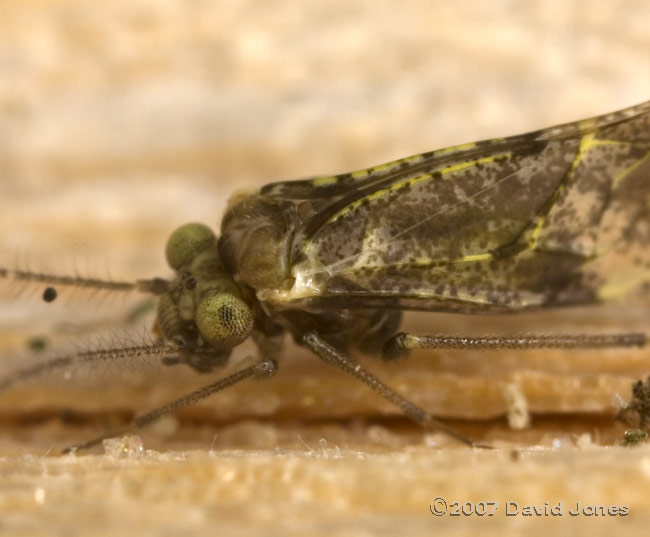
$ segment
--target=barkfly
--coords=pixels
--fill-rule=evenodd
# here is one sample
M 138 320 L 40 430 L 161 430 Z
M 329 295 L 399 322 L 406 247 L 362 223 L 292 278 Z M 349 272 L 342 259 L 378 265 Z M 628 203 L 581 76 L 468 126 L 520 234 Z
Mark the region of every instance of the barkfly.
M 472 337 L 418 336 L 397 331 L 402 310 L 417 310 L 474 313 L 513 313 L 536 309 L 601 302 L 632 293 L 636 296 L 650 292 L 650 101 L 621 111 L 517 136 L 471 143 L 418 155 L 355 172 L 266 185 L 255 193 L 233 197 L 222 220 L 219 237 L 204 224 L 190 223 L 174 231 L 166 244 L 166 258 L 175 276 L 125 283 L 66 277 L 2 269 L 0 275 L 12 279 L 35 281 L 47 286 L 43 299 L 54 300 L 57 286 L 84 286 L 97 289 L 138 290 L 158 296 L 156 330 L 160 341 L 156 344 L 91 351 L 59 357 L 13 374 L 0 383 L 0 392 L 35 375 L 71 364 L 146 355 L 160 355 L 165 364 L 186 364 L 200 372 L 208 372 L 225 363 L 234 347 L 251 337 L 260 349 L 258 362 L 135 419 L 137 428 L 246 379 L 274 374 L 277 367 L 281 338 L 286 332 L 319 358 L 363 382 L 423 426 L 437 428 L 470 445 L 476 445 L 389 387 L 349 356 L 354 350 L 395 359 L 416 348 L 594 348 L 645 345 L 645 334 L 528 335 L 513 337 Z M 79 446 L 88 447 L 101 439 L 96 439 Z

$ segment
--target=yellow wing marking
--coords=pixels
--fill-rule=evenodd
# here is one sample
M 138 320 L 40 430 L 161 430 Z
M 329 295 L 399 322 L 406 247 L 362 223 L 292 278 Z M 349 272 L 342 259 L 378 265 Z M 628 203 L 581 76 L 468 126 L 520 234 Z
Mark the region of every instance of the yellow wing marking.
M 378 190 L 351 203 L 334 214 L 328 219 L 327 224 L 332 223 L 342 216 L 357 208 L 363 204 L 405 187 L 414 185 L 423 181 L 429 180 L 437 173 L 444 175 L 482 164 L 493 163 L 496 159 L 509 158 L 512 156 L 512 151 L 501 153 L 469 161 L 447 166 L 419 176 L 394 183 L 387 188 Z
M 322 177 L 318 177 L 312 180 L 312 185 L 315 186 L 325 186 L 329 185 L 334 184 L 337 182 L 337 176 L 326 176 Z
M 622 274 L 617 278 L 604 284 L 598 291 L 598 299 L 602 301 L 608 301 L 628 295 L 636 288 L 648 280 L 648 274 L 640 270 L 623 274 Z
M 619 174 L 614 178 L 613 185 L 615 187 L 619 185 L 625 177 L 631 173 L 637 168 L 650 158 L 650 151 L 645 156 L 626 168 Z
M 573 176 L 579 164 L 590 150 L 597 147 L 612 145 L 629 145 L 624 142 L 609 140 L 602 140 L 595 138 L 595 133 L 592 132 L 582 137 L 578 149 L 569 169 L 564 179 L 554 194 L 551 202 L 552 206 L 560 197 L 566 188 L 566 184 Z M 529 240 L 529 248 L 533 249 L 536 247 L 538 239 L 546 223 L 546 214 L 537 216 L 535 227 Z M 633 169 L 640 165 L 644 158 L 634 164 L 622 172 L 618 177 L 614 179 L 614 185 L 626 175 L 633 171 Z M 580 123 L 584 123 L 587 128 L 592 120 L 586 120 Z
M 390 265 L 383 264 L 379 265 L 372 265 L 365 262 L 354 266 L 347 270 L 339 271 L 339 274 L 353 273 L 361 267 L 368 270 L 379 269 L 407 267 L 427 267 L 433 264 L 439 265 L 450 264 L 458 264 L 492 260 L 494 258 L 493 254 L 488 252 L 477 254 L 471 254 L 455 258 L 445 259 L 437 259 L 433 260 L 427 257 L 422 257 L 407 261 L 390 263 Z
M 391 171 L 398 168 L 404 164 L 417 164 L 426 160 L 422 155 L 427 154 L 427 157 L 432 159 L 440 156 L 462 151 L 470 150 L 476 147 L 476 142 L 471 142 L 433 151 L 429 153 L 419 154 L 363 169 L 342 175 L 351 177 L 354 179 L 362 179 L 370 176 L 374 174 L 379 174 Z M 339 180 L 340 175 L 317 177 L 311 180 L 311 184 L 316 187 L 334 184 Z M 498 138 L 491 141 L 498 142 L 503 138 Z

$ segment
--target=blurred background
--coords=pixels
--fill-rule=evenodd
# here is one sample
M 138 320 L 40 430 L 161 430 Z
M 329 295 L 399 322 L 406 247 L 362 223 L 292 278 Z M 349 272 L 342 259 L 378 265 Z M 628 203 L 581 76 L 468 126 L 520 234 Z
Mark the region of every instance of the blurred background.
M 453 144 L 521 132 L 619 109 L 650 98 L 650 4 L 644 0 L 519 2 L 508 0 L 457 2 L 415 0 L 239 2 L 188 0 L 115 1 L 99 4 L 78 0 L 4 2 L 0 19 L 0 238 L 0 256 L 73 256 L 83 264 L 88 260 L 116 276 L 163 270 L 162 244 L 175 225 L 194 219 L 217 225 L 227 196 L 235 188 L 257 186 L 271 181 L 346 171 Z
M 162 256 L 166 238 L 177 225 L 196 220 L 217 227 L 228 196 L 238 188 L 254 188 L 272 181 L 348 171 L 452 144 L 519 133 L 612 111 L 650 99 L 650 3 L 644 0 L 547 0 L 539 3 L 504 0 L 461 2 L 410 0 L 296 1 L 115 0 L 101 4 L 78 0 L 3 2 L 0 24 L 0 265 L 122 279 L 169 275 Z M 65 300 L 46 306 L 39 299 L 42 289 L 25 293 L 4 282 L 0 318 L 2 342 L 23 348 L 30 333 L 45 333 L 52 313 L 67 322 L 105 309 L 106 300 L 80 300 L 64 311 Z M 435 399 L 429 408 L 458 414 L 499 412 L 504 406 L 497 393 L 493 407 Z M 562 365 L 541 389 L 572 387 Z M 456 317 L 446 325 L 436 324 L 460 332 L 475 325 L 475 318 L 462 324 Z M 579 391 L 568 407 L 585 395 Z M 604 366 L 586 356 L 594 368 Z M 511 320 L 504 330 L 515 330 Z

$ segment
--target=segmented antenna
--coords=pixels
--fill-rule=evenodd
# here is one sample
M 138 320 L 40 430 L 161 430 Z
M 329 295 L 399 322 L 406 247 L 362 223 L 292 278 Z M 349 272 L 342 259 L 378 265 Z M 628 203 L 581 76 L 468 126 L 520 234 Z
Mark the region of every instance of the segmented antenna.
M 142 345 L 83 351 L 54 357 L 44 362 L 22 369 L 0 382 L 0 393 L 9 389 L 15 385 L 21 383 L 34 377 L 60 369 L 85 363 L 130 358 L 138 358 L 149 356 L 174 354 L 179 352 L 178 346 L 167 343 Z
M 11 270 L 0 267 L 0 278 L 10 279 L 22 282 L 40 283 L 48 285 L 43 294 L 43 301 L 50 302 L 56 299 L 57 293 L 56 287 L 60 286 L 122 292 L 136 291 L 159 295 L 167 291 L 168 287 L 167 280 L 160 278 L 145 279 L 132 282 L 123 282 L 94 278 L 89 278 L 78 276 L 69 276 L 43 273 L 27 270 Z

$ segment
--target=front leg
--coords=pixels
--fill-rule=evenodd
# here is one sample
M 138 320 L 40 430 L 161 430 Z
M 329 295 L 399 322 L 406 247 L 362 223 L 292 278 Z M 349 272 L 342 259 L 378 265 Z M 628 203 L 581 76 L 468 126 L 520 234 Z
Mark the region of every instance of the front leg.
M 489 447 L 480 445 L 436 419 L 423 409 L 416 405 L 399 394 L 360 365 L 354 362 L 347 356 L 328 343 L 317 332 L 307 332 L 302 339 L 302 344 L 324 361 L 337 367 L 346 373 L 358 379 L 395 406 L 401 409 L 405 415 L 425 428 L 432 428 L 440 431 L 454 438 L 471 447 Z
M 277 369 L 277 363 L 270 359 L 263 359 L 253 364 L 203 387 L 182 396 L 162 406 L 134 418 L 129 426 L 122 430 L 108 432 L 83 443 L 63 449 L 63 453 L 71 452 L 92 447 L 109 438 L 129 433 L 148 426 L 164 417 L 175 413 L 187 406 L 197 403 L 249 378 L 265 378 L 273 375 Z

